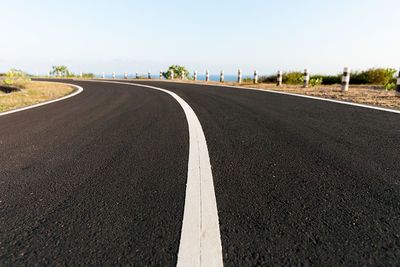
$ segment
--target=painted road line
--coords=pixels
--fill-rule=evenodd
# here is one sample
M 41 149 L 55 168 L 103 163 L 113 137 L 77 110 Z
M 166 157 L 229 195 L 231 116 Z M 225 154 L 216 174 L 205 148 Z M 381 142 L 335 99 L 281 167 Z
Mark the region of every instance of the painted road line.
M 371 109 L 388 112 L 400 114 L 400 110 L 396 110 L 392 109 L 379 107 L 351 102 L 336 100 L 318 97 L 298 94 L 279 91 L 264 89 L 246 87 L 227 85 L 214 84 L 198 83 L 185 82 L 177 81 L 158 80 L 155 82 L 164 82 L 188 84 L 194 85 L 209 86 L 217 86 L 222 87 L 239 89 L 246 90 L 251 90 L 260 92 L 271 93 L 286 95 L 305 98 L 323 101 L 347 105 Z
M 97 82 L 115 83 L 158 90 L 166 93 L 172 96 L 181 105 L 187 119 L 189 131 L 189 154 L 187 184 L 186 191 L 184 212 L 179 250 L 178 255 L 177 266 L 223 266 L 221 242 L 217 208 L 211 167 L 207 145 L 204 133 L 199 120 L 192 108 L 180 97 L 176 94 L 167 90 L 160 88 L 146 85 L 112 81 L 99 81 Z
M 48 101 L 40 103 L 33 105 L 20 108 L 0 113 L 0 116 L 8 115 L 9 114 L 18 112 L 34 108 L 52 103 L 64 100 L 79 94 L 83 91 L 83 88 L 79 86 L 67 83 L 61 83 L 59 84 L 64 84 L 75 88 L 78 90 L 76 91 L 63 97 Z

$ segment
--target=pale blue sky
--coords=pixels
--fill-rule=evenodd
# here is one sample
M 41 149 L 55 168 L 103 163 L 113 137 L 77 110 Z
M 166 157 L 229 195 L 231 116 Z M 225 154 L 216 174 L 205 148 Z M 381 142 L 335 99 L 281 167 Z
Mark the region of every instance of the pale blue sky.
M 107 1 L 94 0 L 78 1 L 17 0 L 11 1 L 0 0 L 1 13 L 0 18 L 0 73 L 15 67 L 34 73 L 45 73 L 54 65 L 64 64 L 76 73 L 80 71 L 98 73 L 115 71 L 119 73 L 126 71 L 130 73 L 151 71 L 156 73 L 172 64 L 183 64 L 191 71 L 203 72 L 207 69 L 216 73 L 223 69 L 227 73 L 235 73 L 239 67 L 247 74 L 257 68 L 261 74 L 268 74 L 280 69 L 289 71 L 309 68 L 312 73 L 340 73 L 346 65 L 356 70 L 372 67 L 387 67 L 400 68 L 400 0 L 341 0 L 333 1 L 313 0 L 291 1 L 287 0 L 261 1 L 212 0 L 192 1 L 125 1 L 121 0 Z

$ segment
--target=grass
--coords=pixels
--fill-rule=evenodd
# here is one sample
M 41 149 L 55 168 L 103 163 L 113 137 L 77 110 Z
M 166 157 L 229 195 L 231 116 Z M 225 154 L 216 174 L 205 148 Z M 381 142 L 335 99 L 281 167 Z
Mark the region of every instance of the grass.
M 15 92 L 7 94 L 0 91 L 0 112 L 27 106 L 32 105 L 54 99 L 59 98 L 68 94 L 72 92 L 74 88 L 70 86 L 56 83 L 38 82 L 30 82 L 24 83 L 22 91 Z

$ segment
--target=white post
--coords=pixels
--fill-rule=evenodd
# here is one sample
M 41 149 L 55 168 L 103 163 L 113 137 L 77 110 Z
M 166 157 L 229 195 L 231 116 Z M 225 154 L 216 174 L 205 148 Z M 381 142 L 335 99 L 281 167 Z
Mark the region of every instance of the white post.
M 195 82 L 197 79 L 197 71 L 194 71 L 194 77 L 193 75 Z
M 174 79 L 174 70 L 171 69 L 171 79 Z
M 61 73 L 62 72 L 58 71 L 58 77 L 61 77 Z
M 50 77 L 50 72 L 48 72 L 47 75 L 47 77 Z
M 127 73 L 126 71 L 124 74 L 124 79 L 127 79 L 128 78 Z
M 36 77 L 38 77 L 39 76 L 37 71 L 36 73 Z
M 160 70 L 160 76 L 159 76 L 161 80 L 162 78 L 162 70 Z
M 220 81 L 221 83 L 224 82 L 224 73 L 223 69 L 220 73 Z
M 209 70 L 206 70 L 206 81 L 209 81 Z
M 396 96 L 400 96 L 400 69 L 399 72 L 396 84 Z
M 258 83 L 258 72 L 256 69 L 254 72 L 254 82 L 255 84 Z
M 80 78 L 84 77 L 83 76 L 83 73 L 81 71 L 80 73 Z
M 282 84 L 282 71 L 278 70 L 277 75 L 277 86 L 281 86 Z
M 105 73 L 103 71 L 102 75 L 102 79 L 106 78 L 105 77 Z
M 115 79 L 115 72 L 112 73 L 112 78 Z
M 238 81 L 237 79 L 238 83 L 240 83 L 242 82 L 242 72 L 240 68 L 238 71 Z
M 148 79 L 151 79 L 151 72 L 149 70 L 148 75 Z
M 305 69 L 303 75 L 303 87 L 305 88 L 309 87 L 309 79 L 310 81 L 309 70 L 307 69 Z
M 185 74 L 183 70 L 181 73 L 181 79 L 184 80 L 185 78 Z
M 342 81 L 342 86 L 341 90 L 344 91 L 348 91 L 349 88 L 350 76 L 351 71 L 350 68 L 345 67 L 343 72 Z
M 137 71 L 136 73 L 136 79 L 140 78 L 139 77 L 139 75 Z

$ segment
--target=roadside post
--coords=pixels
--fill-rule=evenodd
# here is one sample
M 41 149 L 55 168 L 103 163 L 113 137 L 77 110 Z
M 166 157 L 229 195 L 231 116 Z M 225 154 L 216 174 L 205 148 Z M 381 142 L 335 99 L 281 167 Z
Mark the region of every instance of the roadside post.
M 184 71 L 181 71 L 181 79 L 184 80 L 185 79 L 185 75 Z
M 148 79 L 151 79 L 151 72 L 149 70 L 148 75 Z
M 194 71 L 194 77 L 193 75 L 195 82 L 197 79 L 197 71 Z
M 342 78 L 342 85 L 341 90 L 344 91 L 348 91 L 349 88 L 350 76 L 351 71 L 350 68 L 345 67 L 344 70 Z
M 307 69 L 305 69 L 303 75 L 303 88 L 307 88 L 309 85 L 309 78 L 310 80 L 309 74 L 309 70 Z
M 237 80 L 239 84 L 242 82 L 242 72 L 240 68 L 238 71 L 238 79 Z
M 127 79 L 128 78 L 127 73 L 126 71 L 124 74 L 124 79 Z
M 277 86 L 281 86 L 282 84 L 282 71 L 280 70 L 278 70 L 277 75 Z
M 174 79 L 174 71 L 175 70 L 171 69 L 171 78 L 169 79 Z
M 254 84 L 257 84 L 258 82 L 258 72 L 256 69 L 254 72 Z
M 162 70 L 160 70 L 159 79 L 162 79 Z
M 58 77 L 61 77 L 61 73 L 62 72 L 58 71 Z
M 140 78 L 139 77 L 139 75 L 137 71 L 136 73 L 136 79 Z
M 223 69 L 220 73 L 220 81 L 221 83 L 224 82 L 224 73 Z
M 102 79 L 106 78 L 105 77 L 105 73 L 103 71 L 102 75 Z
M 80 73 L 80 78 L 84 77 L 83 76 L 83 73 L 81 71 Z
M 400 97 L 400 69 L 399 71 L 398 76 L 396 84 L 396 96 Z
M 112 78 L 115 79 L 115 72 L 112 73 Z
M 209 79 L 209 70 L 206 70 L 206 80 L 208 83 Z
M 48 72 L 47 75 L 47 77 L 50 77 L 50 72 Z

